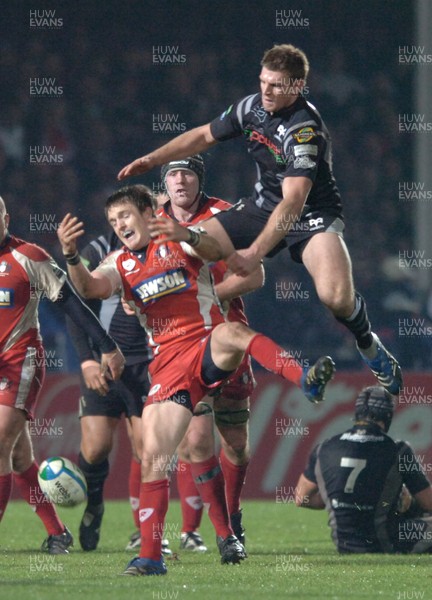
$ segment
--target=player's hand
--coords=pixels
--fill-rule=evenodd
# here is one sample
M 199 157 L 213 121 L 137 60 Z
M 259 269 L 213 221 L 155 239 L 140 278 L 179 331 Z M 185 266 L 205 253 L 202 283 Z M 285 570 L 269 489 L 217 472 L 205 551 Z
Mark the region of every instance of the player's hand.
M 411 505 L 412 501 L 412 497 L 409 491 L 405 485 L 403 483 L 402 487 L 398 501 L 397 507 L 397 511 L 401 514 L 402 514 L 408 511 Z
M 259 256 L 254 253 L 249 247 L 245 249 L 236 251 L 227 258 L 226 262 L 230 270 L 234 273 L 240 276 L 245 277 L 249 275 L 257 269 L 260 265 L 261 260 Z
M 68 212 L 61 222 L 57 230 L 57 234 L 62 247 L 63 254 L 73 254 L 77 251 L 76 240 L 85 233 L 82 221 L 78 221 L 78 217 L 74 217 Z
M 150 220 L 148 226 L 151 237 L 155 243 L 160 244 L 169 241 L 180 242 L 185 241 L 186 243 L 190 236 L 188 229 L 180 225 L 172 219 L 161 217 L 155 217 Z
M 99 395 L 103 396 L 107 394 L 109 390 L 109 386 L 105 377 L 101 372 L 101 365 L 97 361 L 93 360 L 85 360 L 81 365 L 81 369 L 84 381 L 87 388 L 96 391 Z
M 109 376 L 114 380 L 116 380 L 120 378 L 123 372 L 125 364 L 125 359 L 120 349 L 117 347 L 115 350 L 109 353 L 103 353 L 101 357 L 101 365 L 100 367 L 101 373 L 105 378 Z
M 146 172 L 150 170 L 155 166 L 151 160 L 148 156 L 144 156 L 135 160 L 121 169 L 117 176 L 117 179 L 120 180 L 124 179 L 128 177 L 138 175 Z

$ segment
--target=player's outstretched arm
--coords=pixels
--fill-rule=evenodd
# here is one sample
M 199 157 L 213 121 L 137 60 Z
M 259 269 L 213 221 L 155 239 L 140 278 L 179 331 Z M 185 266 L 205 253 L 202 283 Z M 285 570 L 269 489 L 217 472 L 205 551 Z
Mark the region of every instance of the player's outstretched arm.
M 121 169 L 117 176 L 118 181 L 128 177 L 138 175 L 149 171 L 155 167 L 160 166 L 172 160 L 185 158 L 192 155 L 203 152 L 212 146 L 217 143 L 210 131 L 210 125 L 208 124 L 187 131 L 156 150 L 135 160 Z
M 160 217 L 155 217 L 149 221 L 149 228 L 150 234 L 154 242 L 161 245 L 167 241 L 171 241 L 188 244 L 191 248 L 189 254 L 197 256 L 201 259 L 216 262 L 222 259 L 222 250 L 220 245 L 216 239 L 207 234 L 196 231 L 196 228 L 187 228 L 180 225 L 171 219 Z
M 79 293 L 85 298 L 97 298 L 104 299 L 110 297 L 113 292 L 110 280 L 102 274 L 98 273 L 91 273 L 82 262 L 79 255 L 76 242 L 84 233 L 84 227 L 82 222 L 76 217 L 68 213 L 63 219 L 58 227 L 57 234 L 62 247 L 62 251 L 67 263 L 68 273 L 73 284 Z
M 228 271 L 223 281 L 222 281 L 215 286 L 215 290 L 218 297 L 221 302 L 227 302 L 251 292 L 263 286 L 265 277 L 264 267 L 261 263 L 258 268 L 253 271 L 248 276 L 244 277 L 235 274 Z
M 106 331 L 98 319 L 78 296 L 66 278 L 61 288 L 55 301 L 64 311 L 76 325 L 86 331 L 88 335 L 95 345 L 101 351 L 101 373 L 102 379 L 104 379 L 109 371 L 113 379 L 118 379 L 121 375 L 125 362 L 124 356 L 113 339 Z M 108 389 L 105 382 L 103 381 L 97 391 L 102 394 L 106 393 Z

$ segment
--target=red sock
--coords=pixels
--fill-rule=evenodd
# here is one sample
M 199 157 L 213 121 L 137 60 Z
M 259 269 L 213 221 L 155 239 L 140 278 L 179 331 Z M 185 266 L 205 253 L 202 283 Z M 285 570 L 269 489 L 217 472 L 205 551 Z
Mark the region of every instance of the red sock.
M 161 560 L 161 545 L 166 513 L 168 509 L 169 489 L 169 483 L 168 478 L 147 483 L 141 483 L 140 490 L 140 508 L 139 513 L 141 540 L 141 544 L 140 557 L 149 558 L 153 560 Z
M 130 464 L 130 469 L 128 482 L 129 494 L 129 499 L 132 511 L 134 522 L 137 529 L 141 528 L 140 527 L 139 516 L 139 501 L 141 482 L 141 463 L 132 457 Z
M 197 530 L 201 522 L 203 507 L 203 503 L 193 477 L 190 463 L 185 462 L 179 459 L 177 463 L 177 485 L 180 498 L 182 514 L 182 532 L 192 532 Z
M 220 462 L 225 479 L 226 489 L 226 497 L 229 516 L 240 512 L 240 498 L 245 479 L 248 466 L 248 463 L 241 465 L 235 465 L 227 458 L 222 448 L 220 454 Z
M 59 535 L 64 532 L 65 527 L 59 519 L 53 504 L 46 499 L 39 485 L 37 477 L 38 469 L 38 464 L 34 461 L 28 469 L 22 473 L 14 473 L 14 481 L 17 486 L 22 497 L 35 511 L 38 516 L 42 521 L 47 531 L 48 535 Z
M 9 473 L 5 475 L 0 475 L 0 522 L 5 511 L 11 495 L 12 487 L 12 473 Z
M 260 364 L 267 369 L 277 374 L 294 383 L 300 387 L 303 370 L 301 366 L 294 357 L 293 357 L 285 350 L 270 339 L 262 334 L 257 334 L 252 338 L 246 351 L 249 354 Z
M 208 511 L 209 517 L 216 531 L 216 535 L 225 538 L 233 533 L 229 523 L 225 494 L 225 486 L 224 477 L 218 460 L 215 455 L 204 461 L 197 463 L 191 463 L 191 470 L 196 484 L 204 504 L 209 506 Z

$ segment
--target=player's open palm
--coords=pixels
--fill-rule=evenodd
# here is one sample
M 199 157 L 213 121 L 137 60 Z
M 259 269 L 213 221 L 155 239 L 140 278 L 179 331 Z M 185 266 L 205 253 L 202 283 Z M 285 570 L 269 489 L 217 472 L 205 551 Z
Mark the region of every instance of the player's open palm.
M 58 237 L 62 247 L 63 254 L 72 254 L 77 251 L 76 240 L 84 234 L 84 229 L 83 222 L 79 221 L 77 217 L 72 215 L 68 212 L 59 225 L 57 232 Z

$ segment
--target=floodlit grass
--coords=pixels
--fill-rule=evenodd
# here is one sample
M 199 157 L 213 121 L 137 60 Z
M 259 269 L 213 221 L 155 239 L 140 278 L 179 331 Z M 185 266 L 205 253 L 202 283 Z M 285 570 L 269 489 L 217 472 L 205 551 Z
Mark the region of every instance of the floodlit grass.
M 134 528 L 129 507 L 126 502 L 107 502 L 100 545 L 97 551 L 86 554 L 79 549 L 78 530 L 82 507 L 61 510 L 61 516 L 76 538 L 76 545 L 69 555 L 52 557 L 38 552 L 46 531 L 28 506 L 21 502 L 11 502 L 0 526 L 0 596 L 1 600 L 115 599 L 186 600 L 191 597 L 206 600 L 257 599 L 270 600 L 282 598 L 325 600 L 365 599 L 427 600 L 432 598 L 431 556 L 374 555 L 338 556 L 330 539 L 326 514 L 321 511 L 309 511 L 289 505 L 254 501 L 244 502 L 244 523 L 247 529 L 247 549 L 250 557 L 239 566 L 221 565 L 212 528 L 206 516 L 200 530 L 210 550 L 206 555 L 178 552 L 178 560 L 167 561 L 169 571 L 166 577 L 124 577 L 120 575 L 133 554 L 125 552 L 124 548 Z M 178 550 L 179 526 L 179 508 L 177 502 L 172 502 L 169 511 L 166 534 L 173 550 Z

